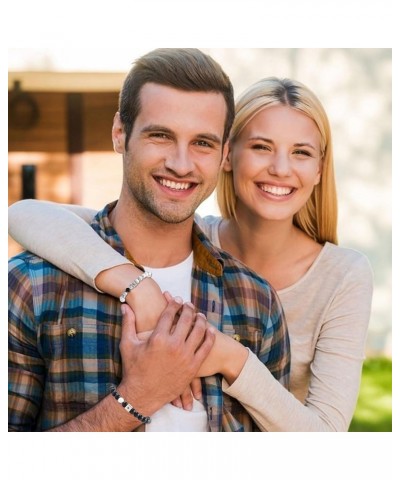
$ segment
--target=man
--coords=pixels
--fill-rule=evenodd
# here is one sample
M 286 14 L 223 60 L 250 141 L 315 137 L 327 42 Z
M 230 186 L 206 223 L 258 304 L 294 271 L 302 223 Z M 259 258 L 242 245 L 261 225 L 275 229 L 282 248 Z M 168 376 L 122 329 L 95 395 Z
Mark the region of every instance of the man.
M 267 283 L 225 253 L 213 247 L 194 222 L 194 211 L 214 189 L 221 162 L 228 150 L 227 141 L 234 114 L 232 86 L 227 76 L 213 59 L 194 49 L 159 49 L 138 60 L 126 78 L 121 92 L 119 110 L 114 119 L 112 134 L 115 150 L 123 155 L 123 182 L 119 199 L 97 214 L 92 226 L 105 241 L 140 264 L 150 266 L 159 276 L 179 285 L 179 295 L 186 301 L 192 299 L 193 305 L 168 297 L 168 304 L 154 331 L 147 340 L 138 340 L 134 316 L 125 305 L 122 327 L 118 301 L 99 293 L 34 255 L 25 252 L 10 261 L 10 361 L 9 428 L 13 430 L 96 431 L 131 431 L 143 423 L 148 431 L 157 423 L 171 430 L 175 420 L 169 418 L 168 405 L 197 374 L 203 376 L 203 403 L 186 417 L 194 431 L 256 431 L 257 426 L 241 404 L 223 393 L 223 380 L 230 384 L 238 378 L 249 356 L 248 346 L 283 384 L 287 385 L 289 362 L 287 333 L 279 303 Z M 243 344 L 231 340 L 232 331 Z M 207 328 L 204 315 L 215 330 Z M 177 409 L 172 411 L 172 417 L 180 417 Z M 109 393 L 109 384 L 118 386 Z M 127 295 L 136 284 L 126 289 Z M 136 282 L 146 281 L 143 275 Z

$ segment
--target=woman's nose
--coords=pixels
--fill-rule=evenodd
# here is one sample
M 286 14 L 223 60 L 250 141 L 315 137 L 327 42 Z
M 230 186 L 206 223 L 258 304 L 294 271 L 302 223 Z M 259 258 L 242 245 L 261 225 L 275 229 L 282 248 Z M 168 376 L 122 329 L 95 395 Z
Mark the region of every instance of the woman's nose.
M 272 175 L 274 175 L 282 177 L 289 176 L 291 172 L 291 166 L 290 159 L 288 155 L 284 153 L 277 153 L 270 159 L 270 163 L 268 167 L 268 172 Z

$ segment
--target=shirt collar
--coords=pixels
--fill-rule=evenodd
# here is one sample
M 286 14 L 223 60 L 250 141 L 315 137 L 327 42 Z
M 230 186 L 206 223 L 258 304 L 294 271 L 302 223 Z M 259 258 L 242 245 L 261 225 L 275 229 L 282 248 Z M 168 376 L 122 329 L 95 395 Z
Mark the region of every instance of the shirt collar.
M 192 233 L 192 240 L 194 256 L 194 262 L 198 267 L 212 275 L 217 276 L 222 276 L 224 262 L 220 250 L 215 247 L 197 224 L 194 221 Z M 143 270 L 142 266 L 138 264 L 124 248 L 122 241 L 110 222 L 109 215 L 117 203 L 117 200 L 108 204 L 100 211 L 96 215 L 93 220 L 91 225 L 98 234 L 112 247 L 120 253 L 124 255 L 128 258 L 139 268 Z

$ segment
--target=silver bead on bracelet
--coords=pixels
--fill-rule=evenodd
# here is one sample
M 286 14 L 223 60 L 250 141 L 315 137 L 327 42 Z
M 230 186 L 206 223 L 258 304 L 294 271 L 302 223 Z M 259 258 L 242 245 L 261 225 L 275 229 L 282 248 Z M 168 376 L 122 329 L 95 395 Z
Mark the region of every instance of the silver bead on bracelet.
M 143 423 L 146 424 L 151 422 L 151 418 L 149 416 L 145 416 L 141 414 L 132 407 L 132 405 L 127 402 L 119 393 L 116 389 L 114 385 L 110 385 L 110 390 L 111 394 L 117 401 L 125 410 L 136 418 Z
M 146 278 L 152 277 L 152 273 L 150 272 L 145 272 L 138 277 L 130 284 L 128 286 L 125 290 L 120 296 L 119 299 L 121 303 L 126 303 L 126 298 L 128 294 L 129 293 L 135 288 Z

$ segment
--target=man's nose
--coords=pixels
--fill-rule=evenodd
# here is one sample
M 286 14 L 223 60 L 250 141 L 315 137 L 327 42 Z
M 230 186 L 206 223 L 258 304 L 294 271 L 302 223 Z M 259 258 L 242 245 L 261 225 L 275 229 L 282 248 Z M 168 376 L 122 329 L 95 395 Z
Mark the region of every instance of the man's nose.
M 165 161 L 165 167 L 169 170 L 174 172 L 178 176 L 183 177 L 193 172 L 194 168 L 194 164 L 192 156 L 190 151 L 187 146 L 181 146 L 177 145 L 173 151 L 170 151 Z

